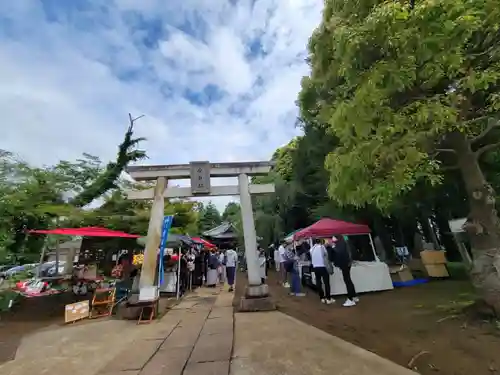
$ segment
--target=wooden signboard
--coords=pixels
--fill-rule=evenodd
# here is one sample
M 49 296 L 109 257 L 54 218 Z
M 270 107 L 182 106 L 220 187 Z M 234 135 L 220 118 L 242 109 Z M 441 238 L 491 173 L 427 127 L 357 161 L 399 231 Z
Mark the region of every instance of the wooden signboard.
M 90 312 L 89 305 L 89 301 L 88 300 L 82 301 L 76 303 L 65 305 L 65 323 L 75 322 L 79 320 L 88 318 Z
M 210 187 L 210 162 L 190 162 L 191 188 L 192 194 L 197 195 L 209 194 L 211 190 Z

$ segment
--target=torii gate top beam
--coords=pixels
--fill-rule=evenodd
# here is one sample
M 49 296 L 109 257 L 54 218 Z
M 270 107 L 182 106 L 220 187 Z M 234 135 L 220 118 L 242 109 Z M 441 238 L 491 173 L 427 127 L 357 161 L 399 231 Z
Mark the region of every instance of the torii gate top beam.
M 191 175 L 191 168 L 190 164 L 179 164 L 175 165 L 161 165 L 139 166 L 130 166 L 126 168 L 127 173 L 136 181 L 146 181 L 155 180 L 159 177 L 165 177 L 168 179 L 189 179 Z M 264 161 L 266 162 L 243 162 L 221 163 L 210 163 L 210 177 L 234 177 L 243 174 L 250 176 L 256 176 L 268 174 L 273 166 L 272 162 Z

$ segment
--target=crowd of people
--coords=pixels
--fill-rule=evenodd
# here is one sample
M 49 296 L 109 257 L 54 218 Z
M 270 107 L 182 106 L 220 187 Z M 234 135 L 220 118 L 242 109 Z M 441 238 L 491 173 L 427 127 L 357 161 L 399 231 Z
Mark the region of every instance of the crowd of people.
M 274 250 L 274 263 L 276 270 L 280 275 L 279 281 L 287 288 L 290 288 L 290 295 L 299 297 L 305 295 L 301 291 L 301 281 L 299 271 L 299 260 L 306 260 L 310 262 L 316 281 L 316 289 L 322 303 L 327 304 L 331 304 L 335 302 L 331 295 L 330 277 L 334 272 L 334 266 L 342 272 L 343 280 L 346 286 L 347 292 L 347 298 L 343 305 L 345 307 L 351 307 L 356 305 L 359 301 L 351 275 L 352 258 L 347 241 L 343 236 L 334 236 L 330 239 L 324 240 L 317 238 L 313 240 L 313 246 L 311 247 L 305 242 L 295 249 L 288 245 L 283 240 L 278 248 Z
M 194 270 L 198 269 L 200 271 L 195 273 L 195 278 L 197 281 L 197 285 L 201 286 L 203 283 L 208 287 L 214 287 L 219 284 L 223 284 L 227 282 L 230 293 L 234 290 L 235 277 L 236 273 L 236 269 L 238 262 L 238 254 L 234 249 L 220 250 L 215 249 L 203 253 L 203 254 L 198 257 L 198 268 L 195 264 Z
M 232 249 L 204 249 L 200 251 L 193 248 L 183 252 L 180 262 L 176 253 L 171 254 L 167 253 L 164 258 L 165 265 L 165 269 L 179 262 L 180 268 L 180 293 L 182 294 L 192 287 L 198 287 L 202 286 L 215 287 L 218 285 L 227 283 L 230 292 L 234 291 L 235 280 L 237 268 L 245 264 L 245 259 L 240 258 L 236 250 Z M 265 282 L 267 275 L 267 259 L 265 251 L 259 247 L 258 254 L 261 280 Z
M 268 266 L 274 265 L 276 271 L 279 275 L 278 281 L 286 288 L 290 288 L 290 296 L 301 297 L 306 295 L 302 290 L 302 282 L 299 270 L 299 261 L 309 261 L 316 281 L 315 287 L 321 302 L 328 305 L 335 302 L 331 294 L 331 276 L 336 268 L 340 270 L 347 290 L 347 299 L 343 304 L 344 308 L 355 306 L 359 300 L 351 275 L 352 258 L 348 243 L 343 236 L 335 236 L 330 239 L 323 240 L 318 238 L 313 240 L 312 247 L 306 241 L 296 247 L 292 247 L 283 240 L 277 248 L 270 246 L 274 253 L 274 257 L 269 257 L 267 252 L 259 246 L 257 253 L 260 275 L 262 283 L 266 283 Z M 185 290 L 188 283 L 193 286 L 201 286 L 214 287 L 218 285 L 227 283 L 229 292 L 234 291 L 235 279 L 237 268 L 244 264 L 245 259 L 240 258 L 236 250 L 232 249 L 223 250 L 219 249 L 206 249 L 202 251 L 188 251 L 181 261 L 181 279 L 182 289 Z M 190 278 L 189 282 L 185 279 L 188 274 Z

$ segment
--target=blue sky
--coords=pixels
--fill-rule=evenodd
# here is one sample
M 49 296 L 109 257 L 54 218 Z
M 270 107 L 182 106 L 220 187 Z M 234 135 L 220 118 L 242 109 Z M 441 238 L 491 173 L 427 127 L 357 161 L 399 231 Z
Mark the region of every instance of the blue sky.
M 307 40 L 320 21 L 322 2 L 317 0 L 17 0 L 0 2 L 0 110 L 3 122 L 0 148 L 16 152 L 33 163 L 46 164 L 62 159 L 74 159 L 84 151 L 99 156 L 105 161 L 113 158 L 127 124 L 128 113 L 146 116 L 137 123 L 137 135 L 148 138 L 141 146 L 147 150 L 152 164 L 186 163 L 192 160 L 228 161 L 267 160 L 275 150 L 299 132 L 294 126 L 297 110 L 295 104 L 301 77 L 309 73 L 305 61 Z

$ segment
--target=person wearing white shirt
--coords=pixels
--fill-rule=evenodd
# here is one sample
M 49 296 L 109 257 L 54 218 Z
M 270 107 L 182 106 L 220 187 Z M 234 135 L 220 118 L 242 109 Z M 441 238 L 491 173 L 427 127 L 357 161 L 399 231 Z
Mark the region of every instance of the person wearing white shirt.
M 229 286 L 229 290 L 231 293 L 234 289 L 235 274 L 238 260 L 238 255 L 236 251 L 232 249 L 230 249 L 226 251 L 225 256 L 226 270 L 226 274 L 227 282 Z
M 335 302 L 331 297 L 330 278 L 330 274 L 329 270 L 332 269 L 332 265 L 329 262 L 327 251 L 324 245 L 322 244 L 320 239 L 316 238 L 313 246 L 310 250 L 311 260 L 312 265 L 314 274 L 315 274 L 316 284 L 321 302 L 328 304 Z
M 280 272 L 280 257 L 279 250 L 275 248 L 274 251 L 274 263 L 276 271 L 276 272 Z
M 219 260 L 218 276 L 220 284 L 224 284 L 225 280 L 225 256 L 223 252 L 221 251 L 220 251 L 218 256 Z
M 287 279 L 288 273 L 286 269 L 286 264 L 287 260 L 286 256 L 285 241 L 282 241 L 278 249 L 279 258 L 280 264 L 281 279 L 284 287 L 289 288 L 290 286 Z
M 259 271 L 261 279 L 261 284 L 265 284 L 267 276 L 266 273 L 266 260 L 267 262 L 266 256 L 264 250 L 260 249 L 257 249 L 257 256 L 259 264 Z

